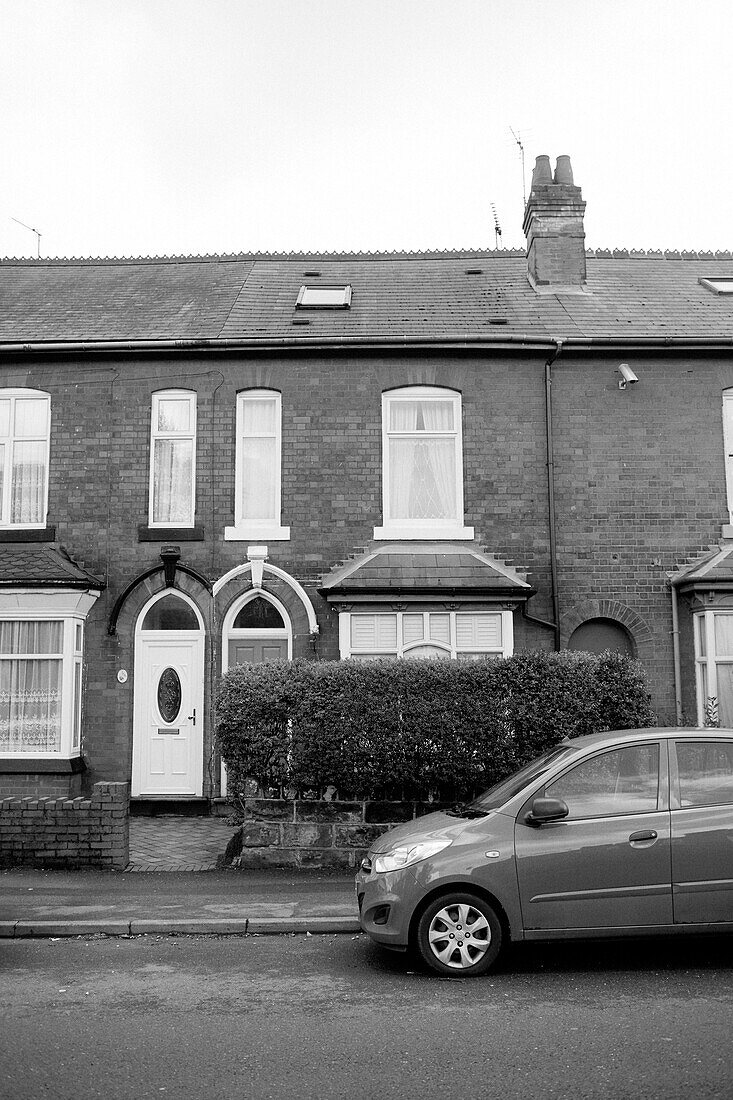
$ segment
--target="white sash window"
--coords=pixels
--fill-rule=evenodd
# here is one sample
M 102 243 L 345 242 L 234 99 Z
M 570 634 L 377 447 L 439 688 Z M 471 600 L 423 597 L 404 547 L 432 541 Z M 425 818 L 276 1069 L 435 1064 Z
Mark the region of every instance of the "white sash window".
M 29 390 L 0 390 L 0 528 L 42 528 L 46 525 L 50 418 L 50 396 L 39 391 Z
M 150 502 L 149 523 L 150 527 L 194 527 L 195 512 L 196 394 L 189 391 L 173 390 L 153 394 L 151 424 Z
M 281 393 L 270 390 L 247 390 L 237 396 L 236 427 L 235 514 L 235 526 L 225 528 L 225 539 L 230 541 L 250 539 L 289 540 L 290 528 L 281 526 L 281 478 L 282 416 Z
M 463 484 L 461 396 L 455 391 L 433 387 L 417 386 L 390 391 L 383 394 L 383 527 L 374 529 L 375 538 L 473 538 L 473 529 L 463 527 Z

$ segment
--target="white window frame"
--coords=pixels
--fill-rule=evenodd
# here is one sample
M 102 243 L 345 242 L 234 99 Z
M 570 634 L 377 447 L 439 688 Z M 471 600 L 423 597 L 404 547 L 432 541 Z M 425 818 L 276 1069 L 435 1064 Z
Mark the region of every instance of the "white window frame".
M 462 398 L 459 392 L 445 387 L 411 386 L 382 392 L 382 491 L 383 525 L 374 528 L 374 538 L 378 540 L 412 539 L 473 540 L 475 528 L 464 526 L 463 459 L 462 430 Z M 415 520 L 392 516 L 389 496 L 390 476 L 390 440 L 398 436 L 414 434 L 389 431 L 391 404 L 415 399 L 453 402 L 454 424 L 453 430 L 429 433 L 454 439 L 455 453 L 455 488 L 456 516 L 444 519 Z
M 701 277 L 698 280 L 699 284 L 716 295 L 728 295 L 733 294 L 733 279 L 729 276 L 711 276 L 707 278 Z
M 296 303 L 296 309 L 349 309 L 351 304 L 352 288 L 350 284 L 306 284 L 301 285 Z
M 237 393 L 236 416 L 235 463 L 235 525 L 225 527 L 224 534 L 225 541 L 263 540 L 286 541 L 290 540 L 290 527 L 281 525 L 282 464 L 282 396 L 279 391 L 271 389 L 249 389 Z M 268 433 L 268 437 L 275 439 L 275 468 L 273 472 L 275 495 L 274 517 L 266 520 L 248 518 L 242 514 L 241 508 L 244 480 L 243 455 L 244 412 L 247 401 L 274 400 L 276 409 L 274 433 Z
M 700 727 L 705 726 L 705 709 L 709 698 L 719 699 L 718 682 L 718 667 L 722 665 L 733 665 L 733 655 L 717 656 L 715 641 L 715 617 L 720 616 L 733 616 L 733 608 L 714 610 L 707 610 L 697 613 L 693 617 L 697 713 L 697 722 Z
M 733 525 L 733 388 L 723 391 L 722 415 L 725 458 L 725 469 L 728 511 L 729 515 L 729 523 Z
M 496 611 L 486 608 L 466 609 L 462 611 L 443 611 L 436 609 L 425 611 L 419 606 L 414 606 L 405 611 L 395 611 L 384 609 L 374 609 L 359 611 L 339 611 L 339 645 L 341 658 L 386 656 L 402 658 L 409 658 L 412 650 L 427 646 L 444 650 L 447 656 L 454 660 L 460 658 L 463 652 L 474 654 L 479 652 L 488 656 L 507 657 L 513 654 L 514 637 L 513 626 L 513 612 L 509 610 Z M 480 649 L 476 647 L 462 650 L 457 647 L 457 617 L 464 614 L 501 616 L 501 646 L 494 648 Z M 378 654 L 373 650 L 352 648 L 351 639 L 352 617 L 360 615 L 383 615 L 393 617 L 396 625 L 396 644 L 391 647 L 381 647 Z M 403 619 L 405 615 L 428 614 L 450 615 L 450 643 L 443 642 L 429 638 L 427 621 L 424 624 L 423 639 L 404 643 Z
M 84 646 L 84 626 L 89 610 L 100 595 L 99 591 L 80 592 L 72 590 L 14 589 L 0 594 L 0 621 L 33 621 L 62 622 L 62 650 L 57 656 L 62 660 L 61 691 L 61 736 L 59 750 L 46 750 L 16 751 L 0 749 L 0 759 L 29 761 L 72 759 L 81 754 L 81 736 Z M 0 660 L 13 660 L 19 655 L 1 655 Z
M 152 394 L 149 475 L 149 527 L 157 529 L 191 529 L 195 524 L 197 424 L 197 395 L 195 391 L 180 389 L 157 391 Z M 155 450 L 157 442 L 166 440 L 191 440 L 192 446 L 191 493 L 188 517 L 185 521 L 155 520 L 156 491 L 155 482 Z M 189 405 L 189 428 L 184 431 L 167 431 L 158 429 L 158 409 L 162 400 L 186 400 Z
M 0 442 L 4 443 L 6 450 L 2 490 L 2 509 L 0 513 L 0 529 L 15 530 L 23 529 L 34 530 L 45 529 L 47 521 L 50 453 L 50 425 L 51 421 L 50 394 L 44 391 L 25 388 L 0 388 L 0 400 L 10 400 L 10 431 L 8 437 L 0 437 Z M 46 418 L 46 436 L 23 437 L 16 441 L 23 442 L 45 442 L 45 463 L 42 519 L 32 522 L 14 522 L 10 521 L 12 468 L 12 453 L 16 438 L 13 433 L 15 403 L 19 399 L 45 399 L 47 409 Z

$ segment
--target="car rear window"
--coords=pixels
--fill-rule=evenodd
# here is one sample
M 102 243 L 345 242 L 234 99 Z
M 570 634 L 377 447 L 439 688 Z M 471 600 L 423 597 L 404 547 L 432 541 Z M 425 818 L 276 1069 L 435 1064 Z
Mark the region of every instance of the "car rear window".
M 680 800 L 682 808 L 733 803 L 733 742 L 701 741 L 676 744 L 680 789 Z

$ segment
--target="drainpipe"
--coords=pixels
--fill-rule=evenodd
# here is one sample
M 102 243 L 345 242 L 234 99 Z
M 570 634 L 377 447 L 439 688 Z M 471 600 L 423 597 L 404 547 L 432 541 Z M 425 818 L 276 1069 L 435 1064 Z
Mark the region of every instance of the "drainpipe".
M 549 537 L 551 580 L 552 621 L 543 620 L 530 615 L 523 609 L 524 618 L 528 621 L 553 630 L 555 650 L 560 651 L 560 634 L 556 542 L 556 523 L 554 489 L 554 450 L 551 390 L 552 382 L 552 366 L 559 358 L 562 352 L 564 340 L 555 340 L 555 350 L 545 364 L 545 413 L 548 493 Z
M 673 663 L 676 715 L 677 726 L 683 726 L 683 716 L 681 686 L 681 662 L 680 653 L 678 599 L 677 590 L 673 579 L 670 583 L 671 599 L 672 623 Z

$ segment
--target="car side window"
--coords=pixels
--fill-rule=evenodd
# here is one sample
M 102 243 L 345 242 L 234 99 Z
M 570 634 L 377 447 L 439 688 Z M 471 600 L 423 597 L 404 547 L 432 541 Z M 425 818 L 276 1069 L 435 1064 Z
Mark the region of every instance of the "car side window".
M 569 807 L 568 820 L 656 811 L 658 804 L 659 776 L 659 745 L 648 743 L 620 748 L 597 755 L 581 763 L 545 788 L 545 797 L 562 799 Z
M 680 789 L 680 800 L 682 808 L 733 803 L 733 743 L 717 741 L 697 742 L 677 742 L 676 747 Z

